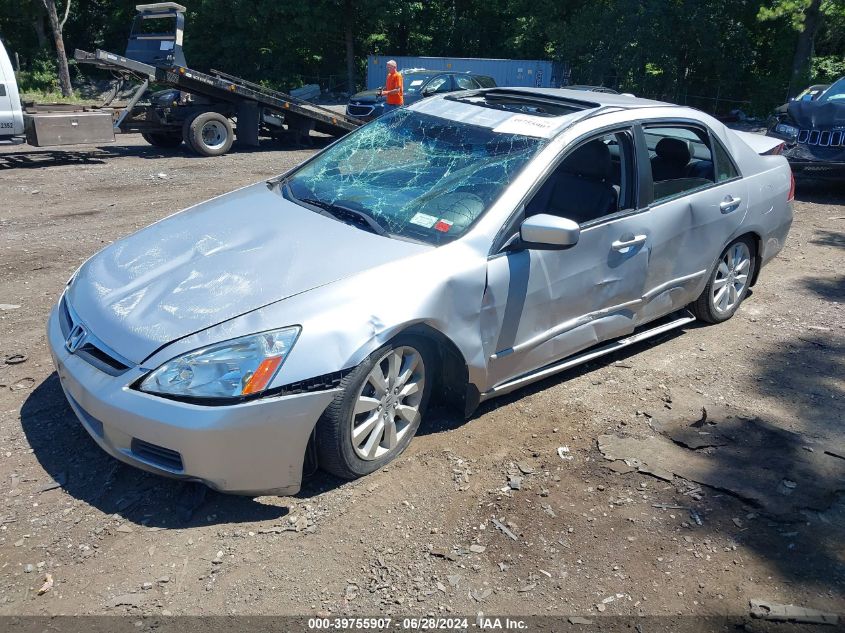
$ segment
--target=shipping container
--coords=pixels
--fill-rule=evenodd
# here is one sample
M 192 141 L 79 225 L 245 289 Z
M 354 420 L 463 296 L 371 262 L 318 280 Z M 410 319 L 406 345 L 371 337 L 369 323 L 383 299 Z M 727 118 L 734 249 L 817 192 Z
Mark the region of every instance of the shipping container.
M 395 56 L 369 55 L 367 69 L 367 89 L 375 89 L 384 85 L 386 74 L 386 62 L 391 59 L 396 59 L 399 70 L 420 69 L 471 72 L 492 77 L 498 86 L 523 87 L 558 87 L 566 83 L 567 69 L 565 63 L 542 60 L 523 60 L 472 58 Z

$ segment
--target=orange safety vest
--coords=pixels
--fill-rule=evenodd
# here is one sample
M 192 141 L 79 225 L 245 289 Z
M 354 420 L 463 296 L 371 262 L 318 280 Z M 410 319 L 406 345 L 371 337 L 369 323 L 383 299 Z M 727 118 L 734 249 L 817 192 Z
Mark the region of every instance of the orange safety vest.
M 399 71 L 397 71 L 392 74 L 388 74 L 386 82 L 385 92 L 398 88 L 400 92 L 386 95 L 386 103 L 393 105 L 400 106 L 404 104 L 403 89 L 403 78 Z

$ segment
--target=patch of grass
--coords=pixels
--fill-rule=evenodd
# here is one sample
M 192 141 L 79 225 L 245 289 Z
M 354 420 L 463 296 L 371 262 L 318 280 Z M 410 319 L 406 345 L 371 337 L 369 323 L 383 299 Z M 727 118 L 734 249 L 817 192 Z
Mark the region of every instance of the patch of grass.
M 65 104 L 88 105 L 99 105 L 100 102 L 94 99 L 84 98 L 75 92 L 72 96 L 68 97 L 63 96 L 59 91 L 52 91 L 29 90 L 20 94 L 20 99 L 22 103 L 33 102 L 47 104 Z

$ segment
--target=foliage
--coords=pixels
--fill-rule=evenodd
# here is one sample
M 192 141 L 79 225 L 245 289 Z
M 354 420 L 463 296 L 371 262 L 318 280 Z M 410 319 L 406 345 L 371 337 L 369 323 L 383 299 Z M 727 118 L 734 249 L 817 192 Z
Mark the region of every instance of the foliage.
M 188 10 L 184 51 L 190 65 L 199 69 L 217 68 L 282 90 L 304 83 L 319 83 L 325 88 L 344 89 L 346 68 L 345 28 L 352 28 L 359 86 L 363 81 L 367 54 L 415 55 L 552 59 L 570 65 L 572 83 L 602 84 L 645 96 L 667 99 L 721 112 L 737 107 L 762 113 L 785 99 L 790 80 L 793 57 L 808 0 L 355 0 L 350 25 L 344 20 L 343 0 L 184 0 Z M 69 56 L 75 48 L 123 51 L 137 0 L 75 0 L 64 33 Z M 0 0 L 0 38 L 20 56 L 27 83 L 41 80 L 52 49 L 40 46 L 35 23 L 41 19 L 49 32 L 40 0 Z M 845 0 L 822 0 L 823 20 L 814 42 L 813 79 L 828 80 L 843 72 L 845 57 Z
M 59 88 L 56 63 L 54 56 L 46 50 L 41 50 L 29 66 L 29 70 L 17 73 L 17 80 L 20 92 L 29 92 L 50 93 L 57 92 Z

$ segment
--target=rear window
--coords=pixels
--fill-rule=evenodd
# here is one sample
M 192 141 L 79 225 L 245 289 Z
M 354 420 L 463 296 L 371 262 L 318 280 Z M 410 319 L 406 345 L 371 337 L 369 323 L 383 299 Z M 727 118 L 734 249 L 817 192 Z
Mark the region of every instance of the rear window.
M 474 77 L 479 84 L 480 84 L 482 88 L 492 88 L 497 86 L 497 85 L 494 79 L 488 76 L 475 75 Z

